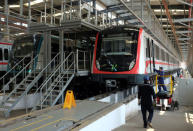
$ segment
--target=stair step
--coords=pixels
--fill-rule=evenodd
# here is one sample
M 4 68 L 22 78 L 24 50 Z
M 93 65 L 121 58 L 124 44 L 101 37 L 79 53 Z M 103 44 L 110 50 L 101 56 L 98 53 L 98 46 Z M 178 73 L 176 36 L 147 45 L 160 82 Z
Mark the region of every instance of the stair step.
M 53 90 L 53 92 L 57 92 L 58 93 L 62 91 L 60 90 Z
M 27 88 L 23 87 L 18 87 L 17 90 L 25 90 Z
M 26 80 L 27 83 L 31 82 L 30 83 L 34 80 Z
M 61 87 L 61 85 L 52 85 L 52 87 Z
M 15 101 L 9 100 L 5 103 L 10 103 L 11 104 L 15 103 Z
M 58 83 L 66 83 L 68 81 L 58 81 L 54 83 L 60 82 Z
M 23 92 L 14 92 L 13 94 L 19 95 L 23 94 Z
M 3 106 L 2 108 L 6 110 L 10 109 L 11 106 Z
M 42 109 L 43 108 L 49 107 L 49 105 L 42 105 Z M 40 108 L 41 108 L 41 105 L 36 106 Z

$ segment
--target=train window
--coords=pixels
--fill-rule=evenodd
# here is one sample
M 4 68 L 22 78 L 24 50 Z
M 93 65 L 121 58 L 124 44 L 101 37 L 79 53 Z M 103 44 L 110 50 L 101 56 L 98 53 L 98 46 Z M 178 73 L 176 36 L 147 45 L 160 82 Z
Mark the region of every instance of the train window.
M 149 40 L 150 39 L 146 38 L 146 44 L 147 42 L 146 51 L 146 57 L 149 58 L 150 58 L 150 47 Z
M 156 46 L 156 59 L 159 60 L 159 48 L 160 47 Z
M 2 48 L 0 48 L 0 58 L 1 62 L 3 59 L 3 55 Z
M 153 56 L 154 54 L 154 58 L 157 58 L 156 51 L 156 47 L 155 43 L 153 48 L 154 52 Z
M 8 49 L 4 49 L 4 60 L 8 60 Z
M 170 54 L 166 53 L 166 60 L 168 64 L 169 62 L 169 55 Z
M 165 61 L 165 54 L 164 50 L 161 50 L 161 53 L 162 59 L 160 60 Z

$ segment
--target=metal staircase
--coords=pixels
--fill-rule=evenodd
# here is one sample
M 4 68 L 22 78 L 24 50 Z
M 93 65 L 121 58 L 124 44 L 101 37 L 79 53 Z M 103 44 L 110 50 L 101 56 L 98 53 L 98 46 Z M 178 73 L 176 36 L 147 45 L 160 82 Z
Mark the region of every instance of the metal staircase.
M 33 111 L 38 109 L 42 109 L 50 106 L 54 106 L 59 100 L 61 104 L 64 100 L 64 96 L 63 95 L 65 90 L 72 80 L 75 75 L 75 54 L 76 53 L 72 52 L 68 54 L 68 55 L 61 63 L 52 74 L 51 73 L 47 80 L 44 81 L 40 87 L 36 90 L 35 94 L 40 93 L 41 99 L 40 97 L 40 101 L 38 101 L 36 105 L 32 110 Z
M 38 56 L 34 57 L 28 64 L 24 66 L 22 70 L 15 75 L 15 76 L 11 78 L 9 82 L 3 86 L 3 91 L 4 97 L 0 104 L 1 107 L 0 108 L 3 109 L 5 116 L 8 117 L 10 113 L 19 101 L 25 96 L 30 93 L 34 93 L 33 92 L 38 86 L 38 85 L 42 79 L 41 80 L 42 76 L 44 76 L 43 79 L 43 80 L 47 79 L 51 73 L 58 69 L 59 63 L 60 53 L 58 53 L 47 65 L 47 66 L 40 70 L 41 69 L 36 69 L 35 64 L 36 66 Z M 7 91 L 6 88 L 13 83 L 14 83 L 14 89 L 10 92 Z M 22 81 L 21 82 L 17 82 L 18 79 L 21 79 L 22 77 Z

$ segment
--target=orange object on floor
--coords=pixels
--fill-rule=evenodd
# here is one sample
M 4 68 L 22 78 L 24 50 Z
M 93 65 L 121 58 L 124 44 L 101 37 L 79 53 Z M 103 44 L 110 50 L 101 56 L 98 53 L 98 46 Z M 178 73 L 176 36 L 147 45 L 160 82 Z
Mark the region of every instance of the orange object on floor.
M 67 108 L 70 109 L 72 108 L 73 107 L 71 106 L 76 107 L 76 104 L 73 92 L 74 91 L 68 90 L 65 97 L 65 103 L 64 101 L 63 109 Z

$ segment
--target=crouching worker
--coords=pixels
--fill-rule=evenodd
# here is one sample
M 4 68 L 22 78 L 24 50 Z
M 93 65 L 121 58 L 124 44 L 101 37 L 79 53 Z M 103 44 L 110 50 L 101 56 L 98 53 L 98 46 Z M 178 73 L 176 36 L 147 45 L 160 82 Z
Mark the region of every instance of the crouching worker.
M 154 90 L 152 85 L 150 85 L 150 80 L 149 76 L 145 76 L 144 79 L 144 84 L 140 86 L 139 85 L 138 96 L 138 103 L 141 104 L 141 108 L 144 124 L 144 128 L 147 128 L 148 125 L 149 127 L 153 128 L 151 123 L 153 116 L 153 105 L 152 96 L 154 100 L 155 103 L 155 98 L 156 98 Z M 148 119 L 146 116 L 148 110 L 149 114 Z

